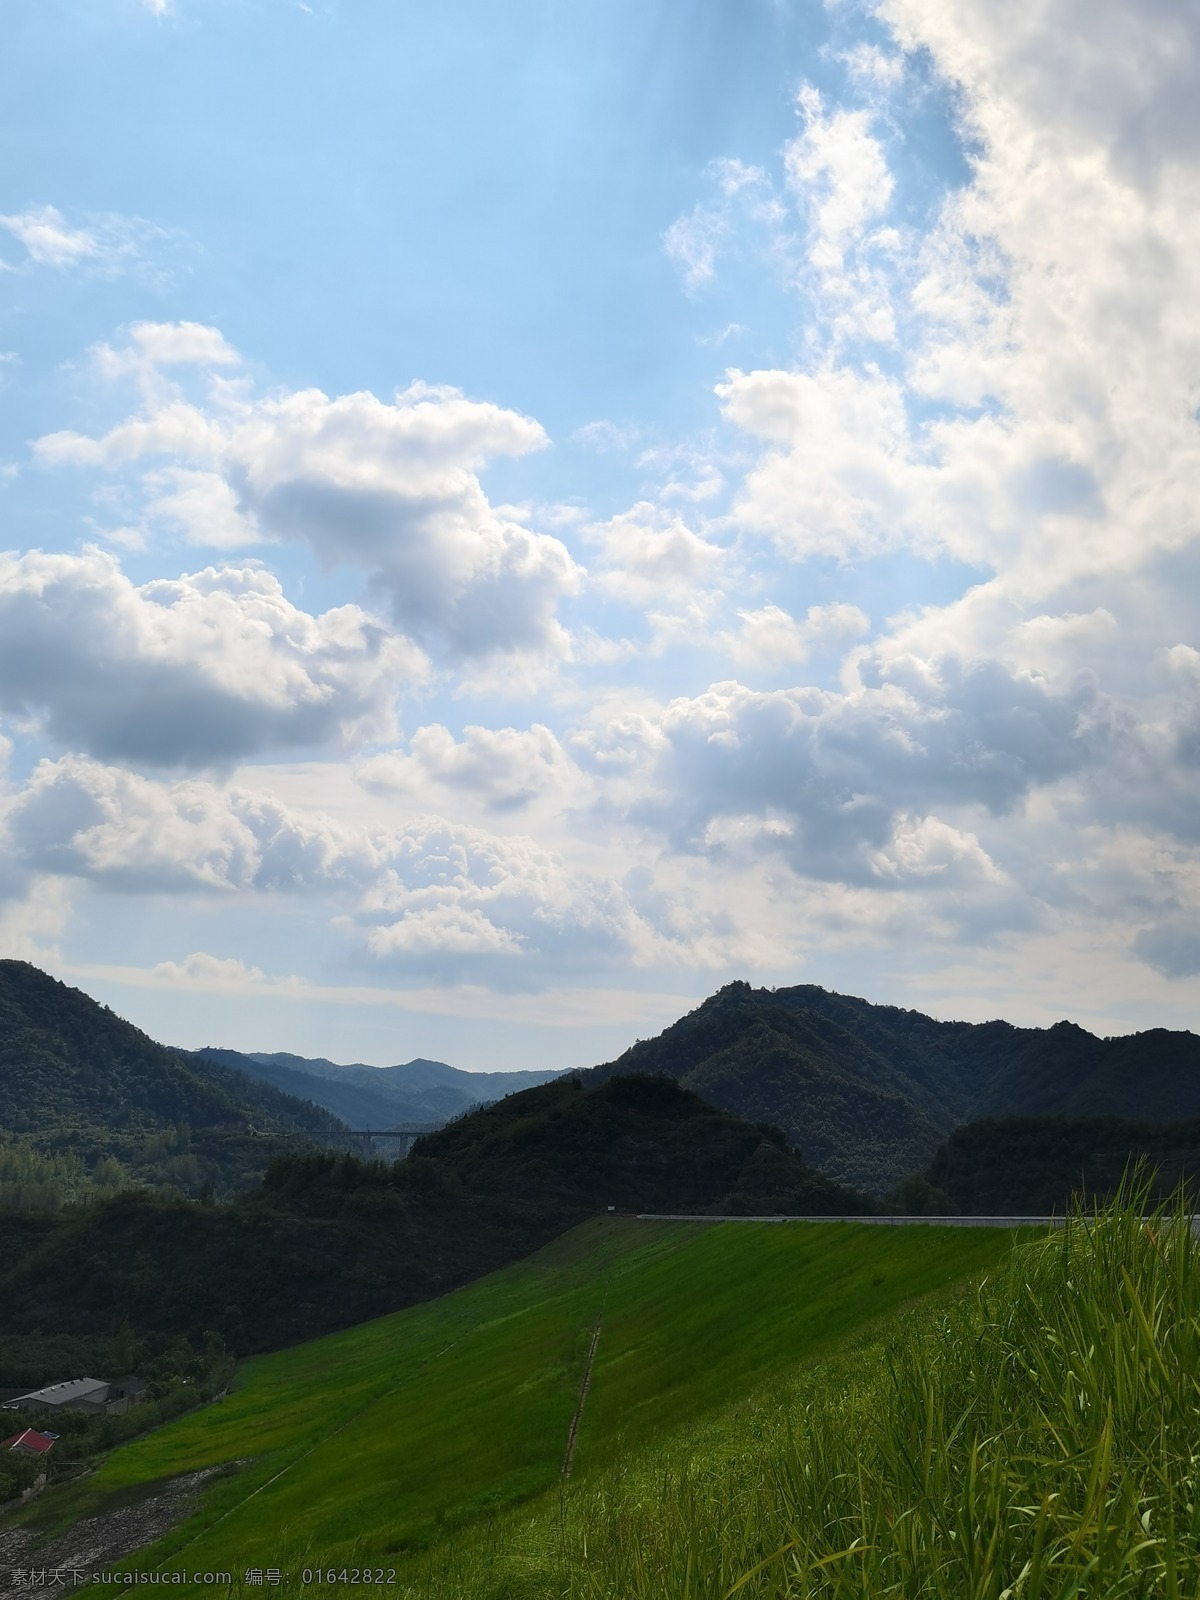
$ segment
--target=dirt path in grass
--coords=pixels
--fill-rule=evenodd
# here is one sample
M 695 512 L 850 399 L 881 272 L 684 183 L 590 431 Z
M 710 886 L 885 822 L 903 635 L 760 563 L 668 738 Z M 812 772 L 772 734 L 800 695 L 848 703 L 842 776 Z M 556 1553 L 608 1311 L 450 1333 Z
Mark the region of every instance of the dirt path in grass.
M 577 1436 L 591 1379 L 592 1368 L 600 1334 L 602 1322 L 602 1317 L 597 1320 L 592 1337 L 584 1369 L 578 1396 L 577 1405 L 570 1425 L 561 1476 L 564 1480 L 570 1477 L 576 1445 Z
M 42 1544 L 40 1529 L 26 1525 L 0 1526 L 0 1595 L 28 1594 L 35 1589 L 56 1588 L 60 1594 L 89 1580 L 94 1571 L 127 1570 L 127 1557 L 157 1541 L 195 1510 L 202 1486 L 223 1468 L 210 1468 L 186 1474 L 167 1483 L 159 1492 L 81 1520 L 67 1531 Z

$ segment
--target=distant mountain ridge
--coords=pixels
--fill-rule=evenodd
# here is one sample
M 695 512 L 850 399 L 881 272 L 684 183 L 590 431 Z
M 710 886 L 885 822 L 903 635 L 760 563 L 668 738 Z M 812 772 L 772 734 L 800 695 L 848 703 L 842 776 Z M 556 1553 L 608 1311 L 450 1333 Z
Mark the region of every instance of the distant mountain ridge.
M 879 1005 L 807 984 L 771 991 L 735 981 L 652 1040 L 640 1041 L 615 1060 L 591 1070 L 597 1079 L 633 1072 L 666 1074 L 726 1111 L 781 1126 L 806 1160 L 830 1177 L 879 1195 L 926 1164 L 955 1127 L 978 1118 L 1043 1115 L 1132 1117 L 1144 1122 L 1170 1122 L 1200 1116 L 1200 1036 L 1160 1029 L 1104 1040 L 1067 1021 L 1042 1030 L 1004 1023 L 939 1022 L 923 1013 Z
M 238 1186 L 263 1172 L 271 1155 L 288 1148 L 288 1135 L 328 1128 L 330 1114 L 218 1062 L 189 1059 L 159 1044 L 87 996 L 25 962 L 0 959 L 0 1130 L 45 1151 L 72 1151 L 89 1165 L 105 1157 L 119 1160 L 138 1180 L 174 1184 L 191 1193 L 207 1182 L 219 1190 Z
M 439 1125 L 480 1104 L 489 1104 L 507 1095 L 551 1081 L 563 1073 L 553 1070 L 497 1072 L 469 1072 L 425 1057 L 381 1069 L 360 1063 L 340 1065 L 325 1058 L 305 1058 L 289 1053 L 244 1052 L 208 1047 L 185 1054 L 244 1072 L 288 1094 L 308 1099 L 355 1127 L 385 1128 L 399 1124 Z

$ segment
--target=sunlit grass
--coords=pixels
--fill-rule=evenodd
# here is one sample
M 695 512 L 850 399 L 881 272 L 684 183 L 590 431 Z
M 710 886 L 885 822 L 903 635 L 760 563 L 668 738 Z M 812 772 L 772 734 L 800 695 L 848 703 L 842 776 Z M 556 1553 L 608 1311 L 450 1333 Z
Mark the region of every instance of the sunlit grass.
M 467 1549 L 477 1529 L 493 1529 L 549 1492 L 552 1510 L 583 1365 L 597 1315 L 603 1322 L 571 1483 L 587 1484 L 610 1463 L 639 1459 L 639 1452 L 816 1358 L 824 1358 L 914 1296 L 961 1281 L 1000 1259 L 1009 1243 L 993 1231 L 867 1228 L 849 1224 L 656 1224 L 610 1218 L 577 1229 L 528 1261 L 443 1299 L 304 1346 L 247 1363 L 229 1399 L 118 1452 L 92 1482 L 94 1495 L 220 1463 L 243 1462 L 237 1474 L 214 1483 L 198 1514 L 138 1564 L 243 1571 L 248 1567 L 394 1566 L 401 1586 L 432 1550 Z
M 591 1479 L 429 1555 L 408 1573 L 410 1596 L 493 1600 L 559 1596 L 579 1600 L 719 1600 L 770 1596 L 809 1600 L 1125 1600 L 1152 1596 L 1180 1600 L 1200 1594 L 1200 1273 L 1189 1223 L 1142 1215 L 1140 1199 L 1127 1197 L 1104 1216 L 1077 1216 L 1059 1235 L 1024 1244 L 976 1291 L 936 1310 L 919 1306 L 903 1316 L 890 1337 L 822 1366 L 650 1451 L 631 1453 Z

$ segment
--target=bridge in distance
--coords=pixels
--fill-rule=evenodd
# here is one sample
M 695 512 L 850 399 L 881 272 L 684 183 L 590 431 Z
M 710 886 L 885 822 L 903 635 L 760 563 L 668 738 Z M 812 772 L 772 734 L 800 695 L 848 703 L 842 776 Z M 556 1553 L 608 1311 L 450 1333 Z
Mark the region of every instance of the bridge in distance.
M 407 1156 L 415 1139 L 424 1134 L 432 1132 L 443 1124 L 432 1124 L 401 1126 L 384 1129 L 334 1129 L 318 1131 L 308 1130 L 297 1130 L 298 1136 L 314 1142 L 336 1143 L 347 1146 L 350 1151 L 369 1158 L 376 1153 L 374 1140 L 389 1141 L 390 1146 L 400 1143 L 399 1157 Z

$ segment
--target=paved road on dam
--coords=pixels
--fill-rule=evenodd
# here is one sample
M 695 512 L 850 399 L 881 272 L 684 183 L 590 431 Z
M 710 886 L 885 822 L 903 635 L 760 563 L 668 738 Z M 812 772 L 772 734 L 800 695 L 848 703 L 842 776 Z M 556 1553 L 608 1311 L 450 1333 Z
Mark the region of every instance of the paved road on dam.
M 963 1216 L 858 1215 L 816 1216 L 768 1215 L 723 1215 L 638 1213 L 637 1220 L 696 1222 L 819 1223 L 839 1222 L 881 1226 L 932 1226 L 1014 1228 L 1047 1226 L 1062 1227 L 1064 1216 Z M 1200 1212 L 1191 1215 L 1192 1232 L 1200 1238 Z
M 786 1215 L 723 1215 L 638 1213 L 637 1220 L 708 1222 L 809 1223 L 845 1222 L 868 1225 L 901 1226 L 919 1225 L 1006 1228 L 1044 1226 L 1062 1226 L 1063 1216 L 993 1216 L 823 1215 L 806 1216 Z M 1199 1220 L 1193 1217 L 1193 1227 Z

